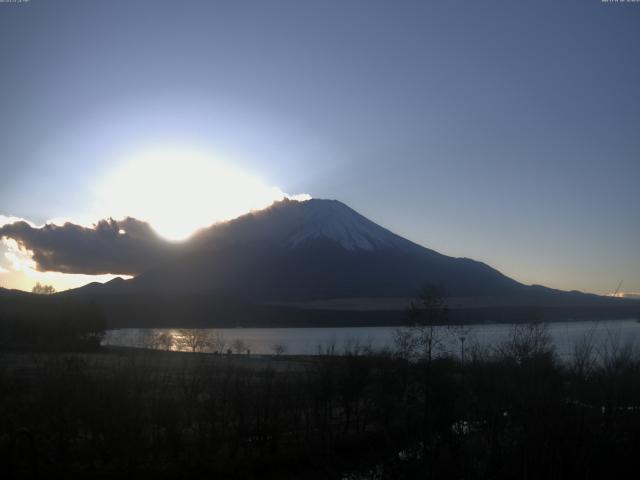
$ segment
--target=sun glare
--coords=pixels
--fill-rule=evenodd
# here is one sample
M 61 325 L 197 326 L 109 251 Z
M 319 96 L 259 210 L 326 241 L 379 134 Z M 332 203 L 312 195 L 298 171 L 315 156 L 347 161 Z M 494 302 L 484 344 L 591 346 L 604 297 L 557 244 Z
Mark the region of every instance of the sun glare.
M 213 157 L 199 152 L 188 151 L 163 150 L 147 152 L 128 158 L 97 190 L 98 209 L 106 217 L 120 218 L 131 216 L 149 222 L 158 233 L 171 240 L 183 240 L 199 228 L 236 217 L 251 210 L 265 207 L 276 201 L 289 196 L 277 187 L 269 186 L 252 174 Z

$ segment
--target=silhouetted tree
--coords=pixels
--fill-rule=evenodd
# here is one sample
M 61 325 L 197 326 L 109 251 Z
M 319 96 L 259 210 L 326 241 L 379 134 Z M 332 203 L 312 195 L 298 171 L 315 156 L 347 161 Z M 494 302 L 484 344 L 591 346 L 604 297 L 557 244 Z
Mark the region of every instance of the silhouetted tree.
M 238 338 L 232 342 L 231 346 L 236 354 L 238 354 L 242 353 L 247 349 L 247 345 L 246 344 L 242 339 Z
M 56 292 L 55 288 L 53 286 L 49 285 L 40 284 L 40 282 L 37 282 L 35 286 L 32 289 L 32 293 L 39 294 L 43 294 L 48 295 L 52 294 Z
M 179 347 L 190 351 L 194 353 L 197 352 L 202 352 L 210 349 L 213 344 L 213 336 L 210 331 L 203 329 L 181 329 L 179 333 L 177 341 Z
M 433 285 L 429 285 L 424 288 L 415 298 L 411 300 L 407 308 L 407 316 L 412 325 L 400 329 L 395 332 L 395 344 L 401 355 L 407 358 L 416 357 L 431 362 L 435 352 L 443 343 L 446 332 L 440 327 L 449 326 L 449 317 L 444 290 L 440 287 Z
M 273 351 L 276 356 L 280 356 L 284 354 L 287 350 L 286 346 L 280 343 L 277 343 L 272 346 Z
M 543 323 L 529 323 L 514 326 L 509 339 L 501 345 L 497 346 L 497 352 L 503 359 L 508 360 L 520 365 L 524 364 L 528 361 L 545 358 L 551 358 L 554 354 L 554 348 L 552 339 L 547 325 Z
M 174 337 L 170 331 L 156 330 L 143 330 L 140 334 L 140 342 L 144 348 L 155 350 L 171 350 L 176 342 L 175 341 Z

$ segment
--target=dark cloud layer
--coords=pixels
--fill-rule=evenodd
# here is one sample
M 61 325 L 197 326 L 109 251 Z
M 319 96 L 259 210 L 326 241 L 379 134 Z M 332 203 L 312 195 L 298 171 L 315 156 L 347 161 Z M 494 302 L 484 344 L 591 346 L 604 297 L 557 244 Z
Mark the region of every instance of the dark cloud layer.
M 146 223 L 130 217 L 119 221 L 111 219 L 101 221 L 89 228 L 70 223 L 59 226 L 49 224 L 39 228 L 34 227 L 23 221 L 16 222 L 0 227 L 0 238 L 4 237 L 14 239 L 21 246 L 33 252 L 33 259 L 38 270 L 88 274 L 119 274 L 136 275 L 176 254 L 181 245 L 167 241 L 160 236 Z

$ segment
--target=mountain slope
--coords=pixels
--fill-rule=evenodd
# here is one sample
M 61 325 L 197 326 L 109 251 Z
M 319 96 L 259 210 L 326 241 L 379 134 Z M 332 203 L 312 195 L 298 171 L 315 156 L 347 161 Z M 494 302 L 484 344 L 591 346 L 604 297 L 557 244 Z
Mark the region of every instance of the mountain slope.
M 463 322 L 529 321 L 533 319 L 564 320 L 571 318 L 629 318 L 637 315 L 640 302 L 522 285 L 483 263 L 464 258 L 449 257 L 411 242 L 375 224 L 340 202 L 327 200 L 310 200 L 305 202 L 281 201 L 268 208 L 201 230 L 181 247 L 182 253 L 130 280 L 116 279 L 104 284 L 93 283 L 58 295 L 78 296 L 98 302 L 112 327 L 190 326 L 318 326 L 393 325 L 406 321 L 402 311 L 410 297 L 426 284 L 439 284 L 446 290 L 453 320 Z
M 310 200 L 304 202 L 282 201 L 265 210 L 248 214 L 230 222 L 201 231 L 193 238 L 188 252 L 179 258 L 158 266 L 127 282 L 131 292 L 206 292 L 236 299 L 261 301 L 296 301 L 329 298 L 412 296 L 420 287 L 430 283 L 442 285 L 451 296 L 517 294 L 524 286 L 486 265 L 469 259 L 448 257 L 413 243 L 375 224 L 340 202 L 327 200 Z

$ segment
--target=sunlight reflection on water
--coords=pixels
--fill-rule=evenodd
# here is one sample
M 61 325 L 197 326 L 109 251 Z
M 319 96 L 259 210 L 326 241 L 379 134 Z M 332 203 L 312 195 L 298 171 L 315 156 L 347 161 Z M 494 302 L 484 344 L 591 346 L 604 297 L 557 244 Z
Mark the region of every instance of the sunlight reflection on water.
M 341 354 L 347 349 L 360 349 L 370 347 L 376 350 L 393 346 L 393 334 L 397 327 L 371 327 L 311 328 L 231 328 L 209 329 L 121 329 L 108 331 L 102 345 L 156 348 L 180 351 L 202 351 L 223 353 L 230 350 L 236 353 L 268 354 L 281 353 L 297 355 L 311 355 L 330 352 Z M 561 358 L 570 358 L 576 343 L 590 335 L 595 346 L 607 344 L 622 347 L 640 345 L 640 323 L 633 319 L 623 320 L 560 322 L 547 324 L 557 353 Z M 460 336 L 464 337 L 465 349 L 476 345 L 483 347 L 496 347 L 509 338 L 513 330 L 513 324 L 467 325 L 463 333 L 457 332 L 448 339 L 443 348 L 448 353 L 457 354 L 461 347 Z

